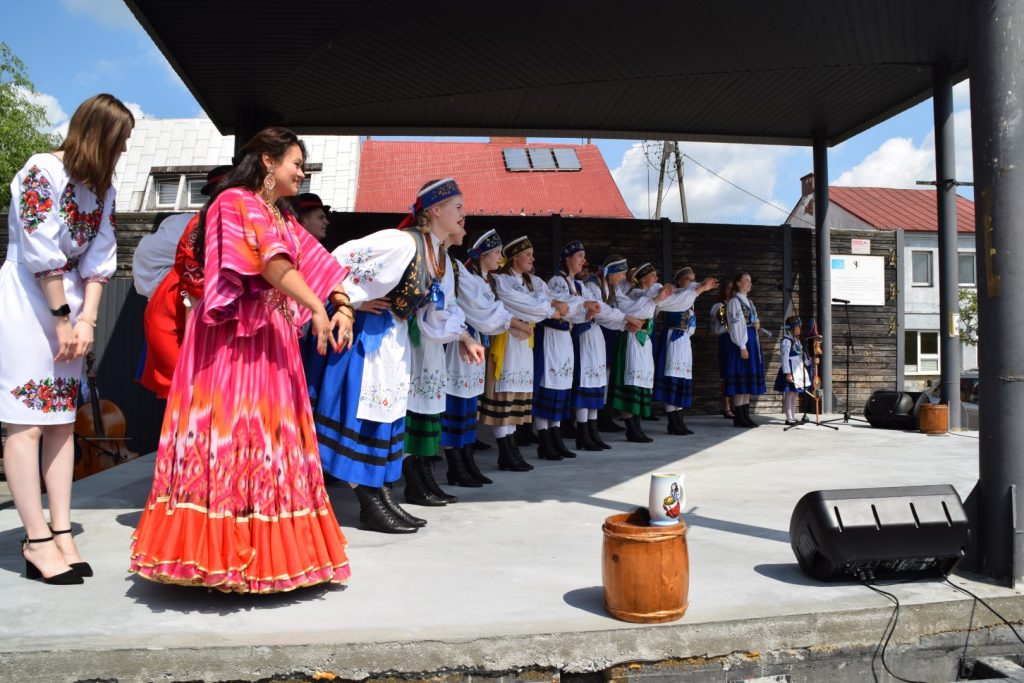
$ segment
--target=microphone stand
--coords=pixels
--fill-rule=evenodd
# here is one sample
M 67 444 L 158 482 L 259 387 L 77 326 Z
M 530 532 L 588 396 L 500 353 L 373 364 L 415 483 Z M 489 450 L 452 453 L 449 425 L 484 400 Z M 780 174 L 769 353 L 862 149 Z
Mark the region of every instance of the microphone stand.
M 804 408 L 802 418 L 798 421 L 791 425 L 784 427 L 784 432 L 808 424 L 815 426 L 828 428 L 837 431 L 839 428 L 821 421 L 817 406 L 820 398 L 815 392 L 812 396 L 816 404 L 816 417 L 815 421 L 811 422 L 808 417 L 806 407 L 806 402 L 804 402 Z M 815 376 L 819 376 L 819 372 L 818 365 L 812 361 L 811 369 Z M 812 392 L 817 390 L 814 384 L 814 380 L 812 377 Z M 803 350 L 801 356 L 801 361 L 803 361 L 803 357 L 807 352 Z M 798 394 L 806 394 L 809 392 L 803 391 Z
M 851 421 L 858 421 L 867 424 L 871 424 L 865 419 L 851 417 L 850 408 L 850 362 L 852 356 L 855 352 L 848 306 L 849 306 L 849 301 L 842 301 L 847 327 L 845 346 L 846 350 L 845 375 L 844 381 L 845 385 L 845 408 L 842 418 L 834 418 L 822 422 L 822 424 L 827 424 L 833 422 L 841 422 L 848 425 Z

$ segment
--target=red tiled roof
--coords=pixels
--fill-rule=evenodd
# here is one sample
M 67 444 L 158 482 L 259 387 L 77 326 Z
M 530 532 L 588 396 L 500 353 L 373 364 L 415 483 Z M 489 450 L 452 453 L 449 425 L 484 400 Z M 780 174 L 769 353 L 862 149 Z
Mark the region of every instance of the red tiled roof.
M 841 207 L 878 229 L 888 230 L 901 229 L 909 231 L 937 231 L 936 191 L 932 189 L 906 189 L 829 186 L 829 201 Z M 956 215 L 958 232 L 975 232 L 975 208 L 973 202 L 958 195 Z
M 581 165 L 580 171 L 506 171 L 502 150 L 506 147 L 524 147 L 501 139 L 491 142 L 413 142 L 368 140 L 362 146 L 355 212 L 406 212 L 421 186 L 430 179 L 454 177 L 463 192 L 466 213 L 487 215 L 552 214 L 633 218 L 597 146 L 532 143 L 525 147 L 568 148 L 575 149 Z

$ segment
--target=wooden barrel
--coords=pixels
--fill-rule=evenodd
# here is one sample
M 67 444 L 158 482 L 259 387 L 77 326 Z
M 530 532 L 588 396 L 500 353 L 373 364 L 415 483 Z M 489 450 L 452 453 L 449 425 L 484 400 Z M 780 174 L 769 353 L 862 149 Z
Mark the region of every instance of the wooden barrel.
M 632 513 L 614 515 L 606 519 L 603 528 L 603 582 L 605 607 L 614 618 L 633 623 L 662 623 L 676 620 L 682 617 L 688 606 L 688 592 L 689 572 L 685 523 L 667 527 L 650 527 L 647 509 L 639 509 Z
M 919 410 L 919 428 L 921 433 L 930 434 L 945 434 L 948 430 L 949 421 L 948 418 L 948 405 L 944 404 L 923 403 Z

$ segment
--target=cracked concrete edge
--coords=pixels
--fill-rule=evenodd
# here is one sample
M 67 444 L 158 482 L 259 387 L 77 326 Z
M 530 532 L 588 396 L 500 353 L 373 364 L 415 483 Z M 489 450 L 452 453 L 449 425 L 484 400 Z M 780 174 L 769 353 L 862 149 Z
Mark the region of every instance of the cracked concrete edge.
M 360 680 L 371 676 L 461 673 L 499 673 L 538 669 L 577 673 L 593 672 L 632 662 L 656 662 L 675 659 L 750 656 L 801 650 L 838 650 L 876 645 L 891 612 L 891 606 L 823 614 L 802 614 L 768 618 L 694 624 L 685 623 L 604 631 L 401 642 L 126 649 L 59 649 L 0 653 L 0 680 L 76 681 L 101 677 L 118 681 L 259 680 L 282 674 L 330 672 L 344 679 Z M 971 610 L 971 600 L 903 605 L 892 646 L 905 646 L 930 640 L 960 642 L 966 631 Z M 987 600 L 1012 623 L 1024 621 L 1024 597 L 1009 596 Z M 979 604 L 974 614 L 973 629 L 989 633 L 978 641 L 990 640 L 1002 621 Z

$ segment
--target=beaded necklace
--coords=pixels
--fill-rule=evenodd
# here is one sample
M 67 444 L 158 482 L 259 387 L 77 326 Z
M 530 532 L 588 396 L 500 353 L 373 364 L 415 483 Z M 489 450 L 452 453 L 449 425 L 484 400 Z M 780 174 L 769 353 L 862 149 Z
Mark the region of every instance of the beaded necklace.
M 436 258 L 433 252 L 433 250 L 430 246 L 430 232 L 425 235 L 428 245 L 426 250 L 428 257 L 429 266 L 438 280 L 443 280 L 446 270 L 447 260 L 444 256 L 444 246 L 443 241 L 439 243 Z

